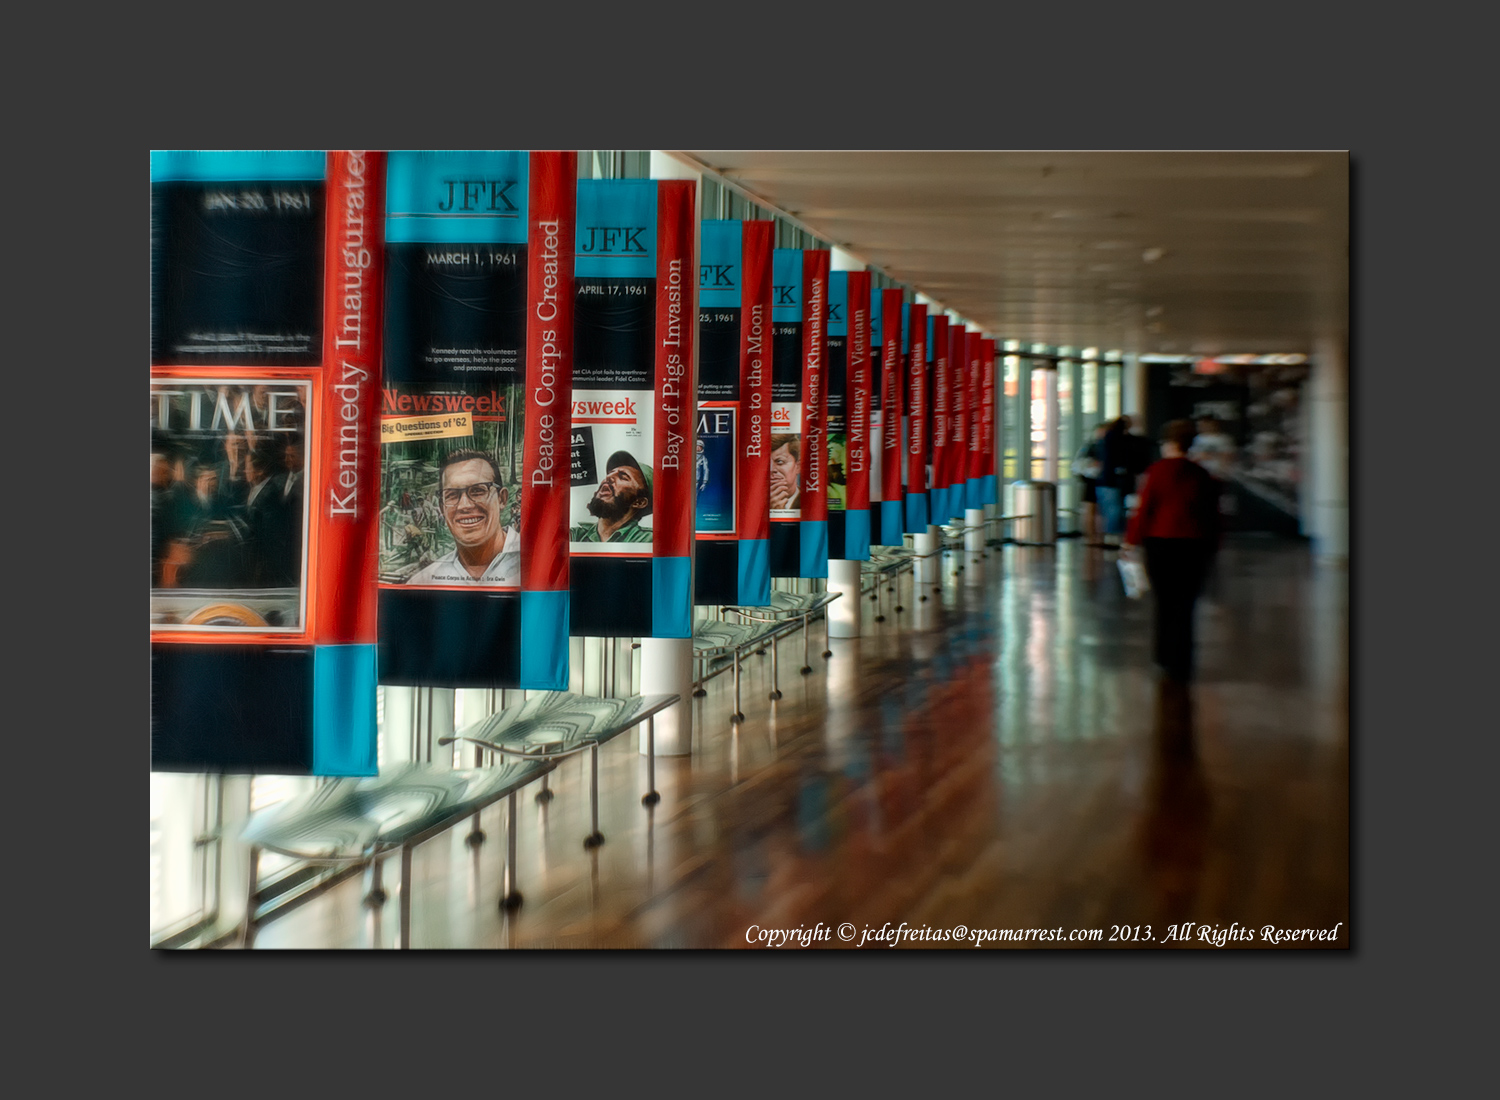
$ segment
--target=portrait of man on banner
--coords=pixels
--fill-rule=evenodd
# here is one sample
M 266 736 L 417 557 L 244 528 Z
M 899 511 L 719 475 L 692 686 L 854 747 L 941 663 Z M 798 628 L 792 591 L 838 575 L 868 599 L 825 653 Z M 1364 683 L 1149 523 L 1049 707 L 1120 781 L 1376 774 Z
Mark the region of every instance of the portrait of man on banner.
M 387 586 L 520 588 L 520 532 L 522 415 L 519 410 L 524 398 L 518 386 L 496 388 L 483 416 L 426 414 L 384 417 L 381 474 L 379 582 Z
M 800 509 L 802 441 L 800 435 L 788 433 L 774 433 L 771 438 L 770 508 L 774 510 L 795 510 Z
M 415 572 L 405 583 L 420 585 L 470 584 L 506 586 L 520 585 L 520 537 L 517 528 L 503 524 L 510 498 L 492 457 L 474 448 L 460 448 L 445 456 L 439 471 L 438 508 L 454 543 L 451 551 Z

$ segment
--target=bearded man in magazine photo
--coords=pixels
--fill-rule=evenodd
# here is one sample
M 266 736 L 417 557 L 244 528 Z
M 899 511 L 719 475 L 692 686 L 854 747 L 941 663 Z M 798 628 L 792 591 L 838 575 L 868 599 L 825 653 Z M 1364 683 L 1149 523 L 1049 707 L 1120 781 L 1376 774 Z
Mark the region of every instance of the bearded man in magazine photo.
M 504 527 L 502 520 L 508 501 L 508 491 L 498 483 L 498 473 L 493 459 L 481 450 L 459 449 L 446 456 L 440 470 L 439 502 L 444 520 L 455 542 L 454 550 L 416 572 L 406 583 L 419 585 L 470 584 L 503 586 L 519 584 L 520 541 L 517 529 Z
M 641 526 L 641 521 L 652 513 L 652 472 L 650 466 L 641 466 L 629 452 L 617 451 L 608 460 L 606 474 L 587 506 L 590 515 L 598 518 L 596 522 L 585 521 L 571 527 L 570 540 L 574 542 L 593 542 L 648 543 L 652 541 L 652 530 Z

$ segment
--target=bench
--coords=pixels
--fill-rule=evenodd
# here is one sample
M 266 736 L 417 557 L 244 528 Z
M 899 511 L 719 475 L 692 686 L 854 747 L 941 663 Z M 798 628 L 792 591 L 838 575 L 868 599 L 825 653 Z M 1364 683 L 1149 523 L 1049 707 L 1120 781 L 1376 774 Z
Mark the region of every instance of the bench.
M 726 606 L 722 610 L 736 615 L 748 622 L 784 624 L 801 618 L 803 631 L 803 665 L 800 671 L 804 676 L 812 672 L 809 655 L 809 626 L 812 615 L 822 610 L 843 594 L 838 592 L 799 594 L 777 591 L 772 591 L 770 605 L 760 607 Z M 822 654 L 824 658 L 833 656 L 827 645 L 827 625 L 825 616 L 825 648 Z
M 861 563 L 862 581 L 868 577 L 874 582 L 869 594 L 872 602 L 877 602 L 876 623 L 885 621 L 884 609 L 880 594 L 881 587 L 885 586 L 892 593 L 896 593 L 899 574 L 913 569 L 917 556 L 913 550 L 902 547 L 872 547 L 869 560 Z M 905 609 L 898 600 L 894 609 L 897 615 Z
M 466 739 L 498 754 L 501 762 L 489 767 L 451 770 L 427 764 L 404 764 L 375 777 L 333 779 L 303 797 L 260 811 L 251 817 L 240 835 L 250 846 L 247 905 L 241 936 L 243 946 L 252 946 L 256 928 L 270 918 L 256 912 L 259 856 L 265 850 L 315 865 L 366 867 L 370 878 L 365 903 L 376 908 L 387 900 L 380 879 L 382 858 L 399 849 L 401 854 L 400 947 L 410 947 L 411 851 L 467 818 L 474 819 L 469 844 L 483 843 L 479 812 L 503 798 L 508 799 L 507 842 L 500 907 L 511 910 L 523 901 L 516 884 L 517 793 L 528 784 L 553 772 L 559 760 L 591 748 L 594 754 L 591 790 L 593 831 L 584 846 L 593 847 L 604 841 L 598 827 L 597 748 L 645 720 L 648 724 L 648 794 L 642 801 L 650 806 L 660 799 L 654 787 L 654 715 L 680 698 L 674 694 L 602 699 L 561 692 L 544 692 L 439 741 L 443 745 Z M 320 891 L 307 891 L 299 901 Z
M 680 700 L 678 694 L 657 694 L 618 698 L 601 698 L 565 692 L 540 692 L 518 706 L 507 708 L 451 736 L 438 739 L 441 746 L 464 740 L 511 759 L 554 762 L 588 750 L 591 754 L 590 789 L 592 831 L 583 842 L 587 849 L 605 842 L 598 826 L 598 747 L 645 721 L 647 725 L 648 753 L 648 791 L 642 798 L 643 805 L 654 805 L 660 797 L 654 786 L 654 715 Z
M 692 641 L 694 657 L 705 664 L 717 658 L 727 657 L 733 662 L 733 709 L 730 723 L 738 723 L 744 720 L 741 704 L 740 673 L 741 658 L 746 651 L 769 644 L 772 651 L 773 687 L 770 697 L 777 700 L 782 696 L 779 687 L 779 660 L 777 642 L 786 622 L 782 620 L 734 623 L 717 620 L 704 620 L 695 625 Z
M 508 892 L 514 892 L 516 791 L 553 769 L 554 764 L 532 760 L 479 769 L 442 770 L 426 764 L 403 765 L 375 778 L 331 780 L 307 795 L 253 814 L 240 836 L 250 845 L 246 912 L 241 933 L 242 945 L 252 947 L 256 929 L 268 919 L 255 912 L 259 861 L 264 850 L 316 865 L 366 866 L 370 875 L 365 904 L 378 908 L 386 899 L 380 876 L 382 858 L 399 848 L 401 856 L 400 947 L 410 946 L 411 852 L 416 846 L 444 832 L 466 818 L 474 818 L 475 827 L 468 840 L 475 845 L 484 839 L 478 827 L 478 813 L 501 798 L 509 798 L 510 842 L 503 876 Z

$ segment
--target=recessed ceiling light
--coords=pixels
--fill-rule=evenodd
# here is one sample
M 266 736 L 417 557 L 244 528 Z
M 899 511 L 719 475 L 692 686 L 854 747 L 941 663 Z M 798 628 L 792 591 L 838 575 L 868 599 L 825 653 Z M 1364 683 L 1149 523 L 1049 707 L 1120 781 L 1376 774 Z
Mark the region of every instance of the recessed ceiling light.
M 1160 247 L 1151 247 L 1144 250 L 1142 254 L 1142 260 L 1146 263 L 1154 263 L 1161 259 L 1165 254 L 1165 250 Z

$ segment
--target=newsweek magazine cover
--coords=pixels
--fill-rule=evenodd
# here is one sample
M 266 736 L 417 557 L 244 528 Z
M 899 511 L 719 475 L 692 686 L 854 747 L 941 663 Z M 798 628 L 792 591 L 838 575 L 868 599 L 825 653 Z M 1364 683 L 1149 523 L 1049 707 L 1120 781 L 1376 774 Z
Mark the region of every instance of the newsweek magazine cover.
M 384 586 L 520 588 L 520 513 L 525 392 L 519 384 L 486 387 L 408 392 L 404 387 L 387 387 L 383 394 L 379 578 Z
M 653 529 L 652 492 L 654 485 L 654 394 L 652 389 L 579 389 L 574 394 L 571 447 L 570 552 L 575 555 L 626 552 L 650 555 Z

